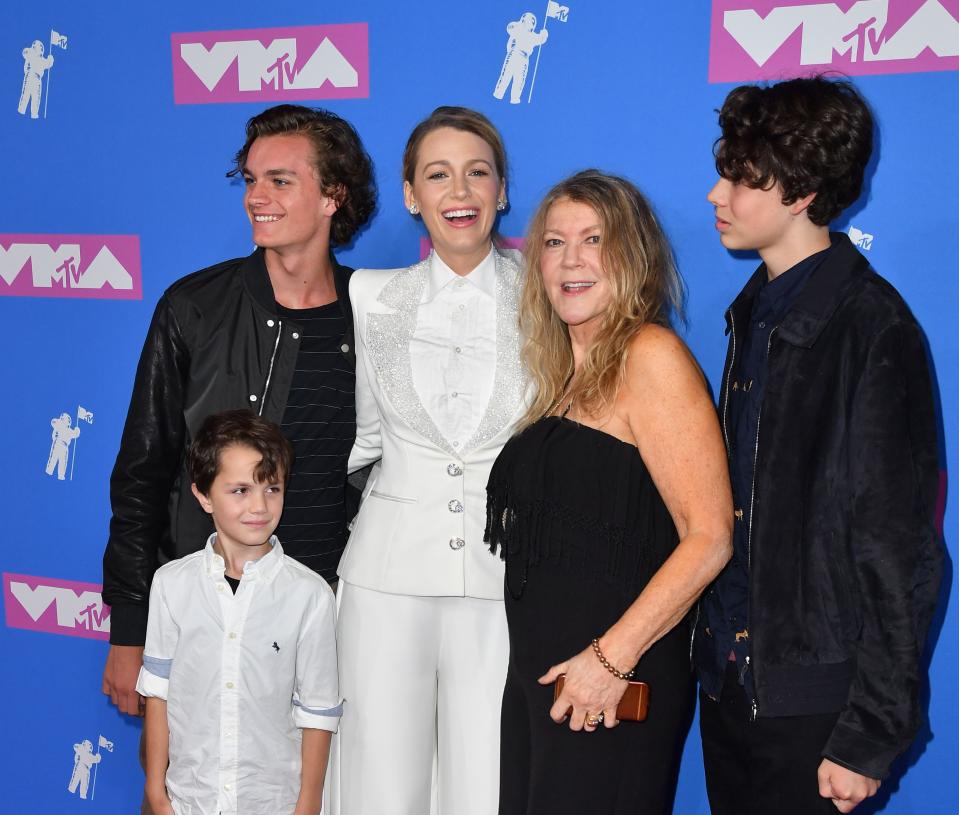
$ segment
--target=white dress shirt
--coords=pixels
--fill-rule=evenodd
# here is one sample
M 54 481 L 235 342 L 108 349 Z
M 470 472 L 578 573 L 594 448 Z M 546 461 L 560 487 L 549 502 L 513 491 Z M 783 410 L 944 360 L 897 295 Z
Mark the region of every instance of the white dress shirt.
M 224 813 L 292 813 L 300 790 L 301 727 L 335 731 L 343 708 L 338 694 L 333 593 L 324 579 L 287 556 L 274 536 L 270 553 L 246 565 L 235 596 L 224 578 L 224 560 L 213 550 L 214 533 L 203 550 L 162 566 L 156 573 L 151 589 L 144 663 L 136 686 L 139 694 L 167 699 L 170 764 L 165 782 L 176 814 L 205 815 Z
M 492 393 L 496 364 L 496 269 L 492 249 L 485 259 L 467 275 L 461 276 L 452 271 L 434 250 L 430 255 L 429 278 L 417 311 L 416 327 L 410 342 L 410 356 L 413 385 L 426 411 L 446 439 L 459 445 L 471 437 L 479 425 Z

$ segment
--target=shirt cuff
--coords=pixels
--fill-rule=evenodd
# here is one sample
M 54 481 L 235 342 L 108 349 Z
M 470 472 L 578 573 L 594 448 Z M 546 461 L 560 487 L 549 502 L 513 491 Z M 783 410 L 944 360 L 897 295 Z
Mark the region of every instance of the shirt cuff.
M 299 728 L 306 728 L 327 730 L 332 732 L 336 732 L 343 709 L 343 702 L 331 708 L 311 708 L 294 699 L 293 704 L 293 715 L 294 725 Z
M 145 666 L 141 668 L 136 685 L 136 690 L 141 696 L 158 698 L 166 700 L 168 696 L 169 681 L 168 678 L 159 676 L 153 673 Z

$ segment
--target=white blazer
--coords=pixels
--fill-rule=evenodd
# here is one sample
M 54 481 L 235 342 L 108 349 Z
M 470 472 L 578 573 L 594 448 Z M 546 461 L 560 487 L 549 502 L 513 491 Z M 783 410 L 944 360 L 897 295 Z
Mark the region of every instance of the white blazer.
M 357 437 L 348 463 L 351 472 L 380 459 L 367 484 L 362 504 L 337 573 L 349 584 L 384 592 L 425 596 L 466 596 L 491 599 L 503 598 L 503 568 L 501 558 L 492 556 L 483 541 L 486 516 L 486 486 L 491 466 L 525 409 L 526 378 L 521 365 L 518 307 L 523 271 L 511 256 L 496 250 L 496 366 L 491 397 L 474 435 L 457 450 L 440 432 L 423 405 L 412 383 L 410 343 L 417 322 L 417 309 L 429 277 L 429 259 L 405 269 L 354 271 L 349 288 L 355 326 Z

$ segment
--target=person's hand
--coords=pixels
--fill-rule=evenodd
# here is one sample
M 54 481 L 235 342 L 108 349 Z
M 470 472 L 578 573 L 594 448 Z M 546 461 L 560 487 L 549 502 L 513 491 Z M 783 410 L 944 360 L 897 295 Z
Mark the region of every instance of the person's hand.
M 154 787 L 148 783 L 145 788 L 145 797 L 150 808 L 152 815 L 175 815 L 173 808 L 164 784 Z
M 875 795 L 882 781 L 865 776 L 841 766 L 827 759 L 823 759 L 818 770 L 819 793 L 822 797 L 831 799 L 838 811 L 844 813 L 850 812 L 864 800 Z
M 541 684 L 552 684 L 560 674 L 566 674 L 563 690 L 550 709 L 550 716 L 556 723 L 562 723 L 566 718 L 568 710 L 572 708 L 568 726 L 574 731 L 585 730 L 592 733 L 600 722 L 589 723 L 588 719 L 603 714 L 603 723 L 608 729 L 618 725 L 616 709 L 628 686 L 627 681 L 619 679 L 609 672 L 599 661 L 590 645 L 580 653 L 568 660 L 553 666 L 537 681 Z
M 144 646 L 131 646 L 111 645 L 107 656 L 102 683 L 102 692 L 110 697 L 112 702 L 123 713 L 143 717 L 143 698 L 136 692 L 136 684 L 143 657 Z

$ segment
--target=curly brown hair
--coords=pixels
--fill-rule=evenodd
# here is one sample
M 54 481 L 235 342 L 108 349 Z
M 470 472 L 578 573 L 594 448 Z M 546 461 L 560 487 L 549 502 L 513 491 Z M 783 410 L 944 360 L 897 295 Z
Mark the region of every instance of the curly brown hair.
M 338 208 L 332 219 L 330 241 L 332 246 L 341 246 L 349 243 L 357 232 L 366 224 L 375 209 L 377 196 L 372 161 L 353 126 L 341 117 L 329 111 L 297 105 L 284 104 L 272 107 L 251 118 L 246 124 L 246 141 L 234 157 L 234 168 L 226 175 L 231 176 L 242 175 L 252 142 L 263 136 L 300 134 L 306 136 L 314 147 L 316 168 L 321 182 L 323 194 L 335 198 Z
M 834 80 L 819 75 L 781 82 L 767 87 L 748 85 L 737 87 L 728 94 L 719 113 L 719 122 L 722 132 L 714 147 L 716 169 L 722 178 L 754 188 L 769 189 L 778 183 L 782 188 L 782 204 L 789 205 L 811 193 L 817 194 L 807 210 L 810 221 L 821 226 L 827 225 L 859 197 L 866 167 L 872 152 L 874 122 L 869 107 L 854 86 L 848 81 Z

